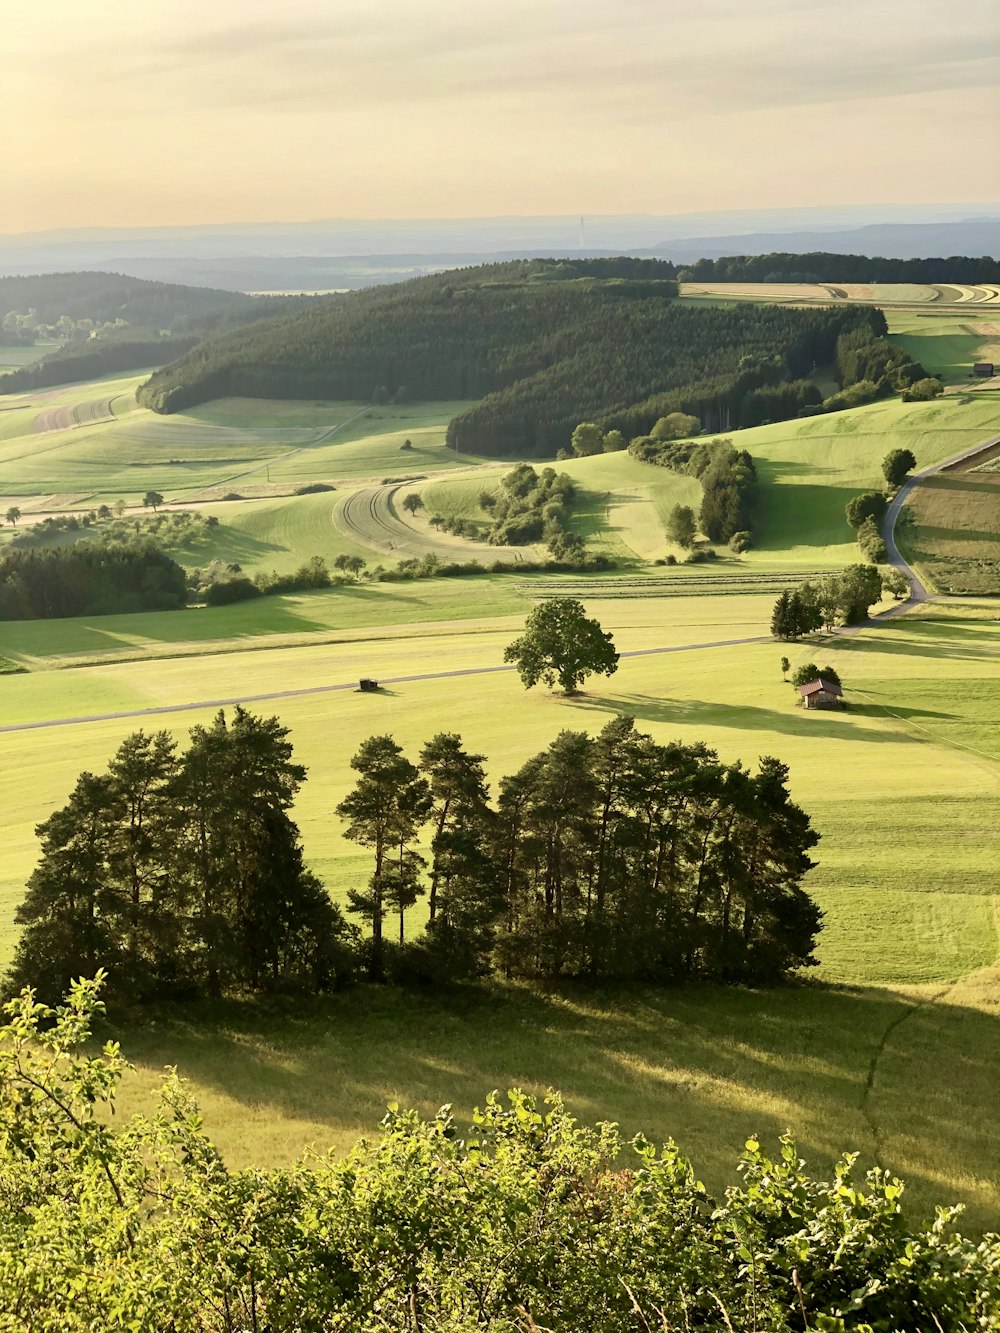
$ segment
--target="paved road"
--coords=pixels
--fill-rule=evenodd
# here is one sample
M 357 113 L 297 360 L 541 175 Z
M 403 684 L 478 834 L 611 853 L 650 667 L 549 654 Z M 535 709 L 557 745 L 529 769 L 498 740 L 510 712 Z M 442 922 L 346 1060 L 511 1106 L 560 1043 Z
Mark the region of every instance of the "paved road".
M 215 699 L 205 699 L 95 715 L 68 717 L 0 726 L 0 733 L 4 733 L 145 717 L 204 708 L 215 708 L 353 690 L 358 688 L 356 678 L 347 682 L 258 694 Z M 770 636 L 755 636 L 703 643 L 675 645 L 622 652 L 619 657 L 630 658 L 770 642 Z M 391 677 L 380 677 L 381 686 L 514 671 L 513 665 L 475 667 Z
M 892 501 L 883 520 L 883 535 L 888 552 L 890 565 L 904 574 L 910 584 L 910 595 L 909 599 L 879 616 L 878 621 L 894 618 L 929 600 L 934 600 L 937 595 L 929 591 L 902 555 L 896 542 L 895 529 L 899 515 L 911 492 L 921 481 L 1000 445 L 1000 434 L 986 441 L 973 446 L 947 459 L 929 466 L 911 475 L 904 483 Z

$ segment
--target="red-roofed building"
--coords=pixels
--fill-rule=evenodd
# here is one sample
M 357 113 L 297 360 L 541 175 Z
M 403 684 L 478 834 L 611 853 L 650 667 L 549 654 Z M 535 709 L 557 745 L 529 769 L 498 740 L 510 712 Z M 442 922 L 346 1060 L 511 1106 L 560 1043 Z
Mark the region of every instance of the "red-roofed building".
M 805 709 L 815 709 L 845 707 L 842 689 L 838 684 L 820 677 L 798 687 Z

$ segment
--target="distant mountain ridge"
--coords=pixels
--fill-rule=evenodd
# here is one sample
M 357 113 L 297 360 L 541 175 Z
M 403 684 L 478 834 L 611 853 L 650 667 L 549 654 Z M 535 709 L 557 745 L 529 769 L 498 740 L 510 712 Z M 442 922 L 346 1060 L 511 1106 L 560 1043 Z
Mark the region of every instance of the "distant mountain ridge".
M 40 273 L 85 268 L 155 280 L 239 291 L 323 290 L 366 286 L 448 268 L 519 258 L 655 255 L 685 264 L 704 257 L 784 251 L 838 251 L 907 259 L 927 254 L 1000 256 L 1000 207 L 1000 203 L 945 209 L 922 208 L 762 210 L 711 214 L 520 218 L 379 220 L 336 220 L 304 224 L 253 224 L 185 228 L 105 229 L 0 237 L 0 274 Z

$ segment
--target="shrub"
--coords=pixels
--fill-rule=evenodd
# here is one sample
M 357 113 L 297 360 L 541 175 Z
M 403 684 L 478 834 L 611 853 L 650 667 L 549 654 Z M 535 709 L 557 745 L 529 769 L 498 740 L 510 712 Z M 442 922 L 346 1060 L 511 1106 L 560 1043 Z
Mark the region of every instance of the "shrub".
M 299 487 L 293 492 L 297 496 L 336 491 L 336 487 L 330 484 L 319 482 L 313 482 Z
M 208 606 L 221 606 L 261 596 L 262 592 L 260 588 L 246 576 L 211 583 L 205 591 L 205 601 Z
M 744 552 L 752 546 L 752 534 L 747 531 L 742 531 L 733 534 L 729 543 L 730 548 L 733 552 L 738 554 Z
M 878 522 L 884 517 L 888 507 L 888 502 L 885 495 L 881 492 L 866 492 L 854 497 L 847 505 L 845 511 L 847 521 L 853 528 L 859 528 L 865 520 L 870 518 Z

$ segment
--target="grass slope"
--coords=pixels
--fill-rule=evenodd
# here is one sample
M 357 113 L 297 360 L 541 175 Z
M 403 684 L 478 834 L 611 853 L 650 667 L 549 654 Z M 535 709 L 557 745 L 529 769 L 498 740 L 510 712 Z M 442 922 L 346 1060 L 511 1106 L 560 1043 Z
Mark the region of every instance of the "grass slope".
M 20 507 L 42 511 L 55 496 L 70 495 L 77 505 L 124 496 L 131 504 L 148 489 L 156 489 L 171 499 L 218 499 L 231 490 L 256 494 L 290 490 L 303 482 L 417 474 L 477 462 L 445 448 L 445 433 L 449 419 L 468 404 L 456 402 L 373 408 L 357 403 L 260 403 L 244 399 L 222 400 L 168 419 L 134 407 L 135 378 L 99 381 L 10 399 L 12 406 L 0 412 L 0 498 L 40 497 L 40 503 Z M 83 416 L 88 405 L 109 402 L 115 418 L 98 424 L 37 433 L 38 414 L 58 407 L 77 408 Z M 408 438 L 413 448 L 401 448 Z
M 389 730 L 411 751 L 443 724 L 489 755 L 494 781 L 565 726 L 596 729 L 618 710 L 632 711 L 657 738 L 705 739 L 728 758 L 776 754 L 790 764 L 792 787 L 824 835 L 809 885 L 827 914 L 819 974 L 828 987 L 766 993 L 708 990 L 611 997 L 514 992 L 486 1001 L 359 994 L 269 1017 L 266 1010 L 172 1013 L 123 1034 L 140 1067 L 126 1094 L 125 1110 L 146 1101 L 159 1065 L 177 1061 L 204 1103 L 212 1131 L 235 1161 L 285 1160 L 311 1142 L 342 1144 L 374 1126 L 388 1098 L 430 1107 L 451 1099 L 463 1112 L 491 1086 L 558 1084 L 581 1114 L 617 1118 L 628 1128 L 678 1136 L 704 1161 L 715 1185 L 741 1134 L 794 1129 L 809 1153 L 825 1157 L 849 1143 L 911 1177 L 921 1205 L 951 1195 L 967 1200 L 980 1224 L 999 1203 L 991 1147 L 994 1088 L 984 1054 L 995 1041 L 997 986 L 987 971 L 998 955 L 993 896 L 1000 838 L 992 813 L 1000 792 L 997 701 L 1000 696 L 1000 627 L 989 604 L 943 605 L 801 655 L 832 657 L 846 680 L 853 708 L 842 716 L 804 715 L 778 671 L 779 645 L 765 643 L 625 659 L 617 676 L 571 702 L 523 689 L 511 674 L 393 683 L 382 695 L 313 694 L 257 706 L 280 713 L 310 774 L 297 808 L 310 861 L 339 895 L 365 873 L 364 858 L 343 841 L 332 810 L 349 786 L 347 760 L 362 737 Z M 66 642 L 37 643 L 33 674 L 4 679 L 8 718 L 48 718 L 336 683 L 369 670 L 381 677 L 494 664 L 522 616 L 512 608 L 506 618 L 396 627 L 375 637 L 343 628 L 322 645 L 255 649 L 234 659 L 224 652 L 60 671 L 71 625 L 12 628 L 63 631 Z M 8 947 L 10 915 L 35 854 L 32 825 L 65 798 L 77 771 L 102 764 L 134 721 L 106 721 L 0 735 L 7 836 L 0 857 Z M 750 637 L 764 630 L 770 597 L 593 600 L 589 605 L 625 649 Z M 334 592 L 289 600 L 299 631 L 346 611 L 347 598 Z M 210 711 L 201 708 L 141 720 L 182 733 Z M 224 634 L 223 611 L 203 614 Z M 234 606 L 231 627 L 251 628 Z M 217 637 L 204 650 L 233 647 Z

